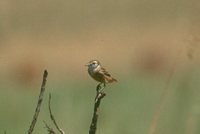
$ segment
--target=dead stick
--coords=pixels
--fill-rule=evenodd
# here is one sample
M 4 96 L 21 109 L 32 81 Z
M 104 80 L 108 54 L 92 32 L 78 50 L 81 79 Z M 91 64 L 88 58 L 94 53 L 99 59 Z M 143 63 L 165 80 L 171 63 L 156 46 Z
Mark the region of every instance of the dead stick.
M 45 126 L 46 130 L 47 128 L 48 134 L 56 134 L 54 130 L 44 121 Z
M 101 101 L 102 98 L 105 97 L 106 94 L 102 91 L 101 90 L 100 88 L 102 88 L 98 85 L 96 90 L 97 92 L 95 99 L 94 110 L 92 120 L 90 127 L 89 134 L 95 134 L 96 132 L 97 127 L 98 115 L 99 117 L 98 113 L 99 114 L 98 110 L 99 112 L 99 109 Z
M 51 108 L 51 94 L 49 94 L 49 104 L 48 102 L 49 106 L 49 109 L 50 117 L 52 121 L 56 127 L 58 131 L 62 134 L 66 134 L 65 133 L 58 125 L 52 113 Z
M 38 116 L 40 111 L 40 109 L 42 102 L 45 89 L 45 87 L 47 79 L 48 74 L 47 70 L 45 70 L 43 75 L 43 79 L 40 92 L 38 102 L 36 107 L 34 116 L 33 117 L 32 122 L 28 131 L 28 134 L 32 134 L 33 131 L 36 123 L 37 121 Z

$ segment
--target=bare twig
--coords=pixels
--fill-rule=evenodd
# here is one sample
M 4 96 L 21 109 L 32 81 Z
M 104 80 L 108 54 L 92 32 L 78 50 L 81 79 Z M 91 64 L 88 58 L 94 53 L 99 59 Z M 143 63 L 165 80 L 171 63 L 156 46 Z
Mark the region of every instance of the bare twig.
M 55 126 L 60 133 L 61 134 L 65 134 L 65 132 L 60 128 L 56 122 L 56 121 L 52 113 L 51 108 L 51 94 L 49 94 L 49 104 L 48 102 L 49 106 L 49 109 L 50 117 Z
M 98 115 L 99 112 L 98 111 L 100 106 L 101 100 L 101 99 L 105 97 L 106 94 L 101 90 L 101 86 L 99 84 L 96 89 L 96 95 L 95 99 L 94 110 L 92 120 L 90 127 L 89 134 L 95 134 L 96 132 L 97 127 Z
M 54 130 L 44 121 L 45 127 L 46 129 L 47 127 L 48 134 L 56 134 Z
M 45 70 L 43 76 L 43 81 L 41 86 L 41 90 L 39 96 L 38 102 L 35 110 L 35 113 L 32 120 L 30 127 L 28 131 L 28 134 L 32 134 L 33 131 L 36 123 L 37 121 L 38 116 L 40 111 L 40 109 L 42 102 L 45 89 L 46 82 L 48 74 L 47 70 Z

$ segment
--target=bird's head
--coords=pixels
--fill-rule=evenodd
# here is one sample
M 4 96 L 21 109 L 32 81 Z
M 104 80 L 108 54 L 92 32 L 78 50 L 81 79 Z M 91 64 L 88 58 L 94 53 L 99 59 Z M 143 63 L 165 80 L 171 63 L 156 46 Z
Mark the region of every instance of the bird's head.
M 92 60 L 90 61 L 85 65 L 89 67 L 87 68 L 93 69 L 98 68 L 96 67 L 100 66 L 100 62 L 97 60 Z

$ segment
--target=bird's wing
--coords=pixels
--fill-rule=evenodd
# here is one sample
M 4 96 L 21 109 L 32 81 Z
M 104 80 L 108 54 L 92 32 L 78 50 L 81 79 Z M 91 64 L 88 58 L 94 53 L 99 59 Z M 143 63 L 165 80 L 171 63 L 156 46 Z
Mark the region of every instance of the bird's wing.
M 107 72 L 105 68 L 101 68 L 100 73 L 109 77 L 111 77 L 111 75 Z
M 100 68 L 102 69 L 98 72 L 103 75 L 104 78 L 107 83 L 116 82 L 118 81 L 114 78 L 112 77 L 111 76 L 104 68 Z

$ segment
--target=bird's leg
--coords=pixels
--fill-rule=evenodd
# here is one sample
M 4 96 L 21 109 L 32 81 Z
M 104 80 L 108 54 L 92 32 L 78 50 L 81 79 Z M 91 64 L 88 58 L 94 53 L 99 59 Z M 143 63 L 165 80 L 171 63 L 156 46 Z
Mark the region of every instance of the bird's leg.
M 106 86 L 106 83 L 104 81 L 102 90 L 103 92 L 103 90 Z

